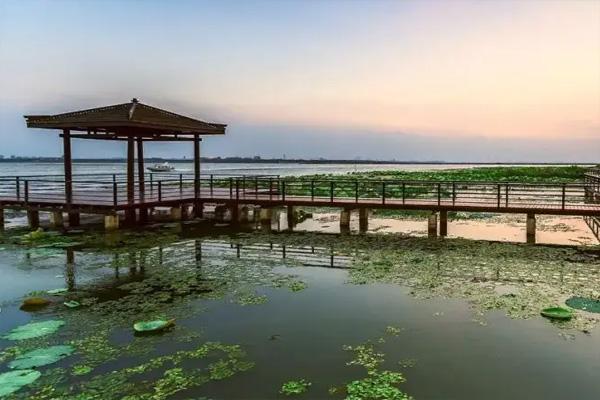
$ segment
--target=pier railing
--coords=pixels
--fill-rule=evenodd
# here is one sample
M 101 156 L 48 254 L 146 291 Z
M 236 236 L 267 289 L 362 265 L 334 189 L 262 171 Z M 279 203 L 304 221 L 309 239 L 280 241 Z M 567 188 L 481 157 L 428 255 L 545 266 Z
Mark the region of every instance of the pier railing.
M 379 180 L 282 178 L 277 176 L 242 176 L 202 175 L 198 182 L 187 174 L 168 174 L 168 176 L 153 175 L 143 182 L 135 181 L 133 196 L 128 196 L 127 183 L 121 177 L 91 176 L 76 176 L 70 183 L 71 191 L 69 199 L 65 191 L 65 181 L 55 177 L 14 177 L 0 178 L 0 202 L 9 203 L 48 205 L 63 205 L 81 207 L 106 207 L 117 209 L 143 205 L 156 206 L 195 201 L 220 201 L 293 203 L 319 206 L 324 205 L 347 207 L 356 205 L 414 208 L 422 207 L 467 208 L 476 207 L 499 211 L 518 208 L 565 210 L 587 209 L 600 212 L 600 198 L 592 196 L 589 182 L 579 183 L 530 183 L 508 182 L 440 181 Z

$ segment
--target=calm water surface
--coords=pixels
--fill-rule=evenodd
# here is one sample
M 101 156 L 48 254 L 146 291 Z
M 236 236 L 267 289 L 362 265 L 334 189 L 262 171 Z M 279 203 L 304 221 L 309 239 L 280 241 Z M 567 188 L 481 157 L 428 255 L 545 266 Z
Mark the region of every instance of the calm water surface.
M 417 399 L 597 399 L 600 393 L 600 336 L 595 332 L 589 335 L 569 330 L 570 339 L 566 340 L 557 327 L 540 317 L 527 320 L 510 319 L 500 312 L 486 313 L 487 326 L 474 322 L 474 312 L 465 301 L 456 299 L 417 299 L 408 287 L 390 284 L 348 284 L 348 269 L 354 249 L 334 250 L 317 246 L 281 246 L 282 233 L 262 242 L 238 246 L 234 237 L 206 237 L 197 233 L 186 233 L 186 237 L 139 251 L 119 250 L 118 259 L 132 259 L 131 263 L 111 264 L 115 257 L 110 251 L 89 249 L 73 252 L 75 267 L 66 266 L 66 250 L 26 249 L 0 245 L 0 333 L 30 321 L 64 315 L 65 311 L 56 305 L 39 312 L 26 312 L 18 309 L 22 298 L 28 292 L 66 286 L 74 293 L 92 294 L 101 298 L 118 297 L 115 287 L 131 282 L 143 282 L 167 271 L 195 271 L 196 278 L 208 281 L 231 272 L 231 282 L 219 296 L 192 295 L 172 304 L 172 310 L 186 310 L 177 320 L 177 329 L 156 338 L 135 338 L 127 324 L 115 324 L 109 340 L 116 347 L 144 339 L 156 354 L 169 354 L 180 348 L 207 341 L 240 344 L 255 367 L 225 380 L 211 381 L 204 385 L 177 393 L 167 398 L 180 399 L 207 397 L 213 399 L 268 399 L 285 398 L 277 392 L 284 381 L 303 378 L 312 382 L 310 390 L 299 399 L 344 398 L 327 394 L 328 389 L 365 376 L 359 367 L 345 365 L 353 356 L 342 347 L 385 338 L 376 348 L 385 354 L 384 369 L 402 372 L 407 381 L 399 387 Z M 124 356 L 100 364 L 90 376 L 70 377 L 71 382 L 82 382 L 96 374 L 133 365 L 151 355 L 139 358 Z M 306 289 L 295 292 L 285 287 L 275 287 L 270 283 L 278 277 L 292 277 L 306 283 Z M 267 298 L 263 304 L 240 304 L 236 296 L 247 291 Z M 198 334 L 191 342 L 182 344 L 174 340 L 183 331 Z M 67 371 L 78 360 L 76 355 L 56 364 Z M 79 331 L 66 326 L 61 339 L 75 338 Z M 387 325 L 403 329 L 397 336 L 386 334 Z M 186 367 L 198 369 L 202 360 L 192 360 Z M 0 350 L 15 344 L 0 338 Z M 14 398 L 27 398 L 27 389 L 22 389 Z M 0 373 L 7 370 L 5 363 L 0 368 Z M 412 366 L 400 366 L 408 360 Z M 85 308 L 72 312 L 85 313 Z

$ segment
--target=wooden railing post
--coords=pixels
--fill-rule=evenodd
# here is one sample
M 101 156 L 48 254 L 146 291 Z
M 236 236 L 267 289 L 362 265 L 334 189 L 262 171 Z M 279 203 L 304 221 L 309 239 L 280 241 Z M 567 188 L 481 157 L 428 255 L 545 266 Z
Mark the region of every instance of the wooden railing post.
M 285 201 L 286 193 L 286 182 L 287 181 L 283 180 L 281 181 L 282 195 L 281 193 L 282 198 L 282 201 Z
M 454 207 L 456 200 L 456 182 L 453 182 L 452 185 L 452 203 Z
M 499 183 L 497 186 L 497 208 L 500 208 L 501 198 L 501 186 Z
M 183 190 L 183 175 L 181 172 L 179 175 L 179 184 L 180 194 Z M 196 194 L 195 197 L 196 199 Z
M 404 182 L 402 182 L 402 204 L 405 204 L 406 200 L 406 183 Z
M 17 200 L 20 200 L 21 196 L 20 189 L 20 177 L 17 176 L 16 179 L 16 190 Z
M 562 185 L 562 210 L 566 209 L 565 208 L 566 202 L 566 185 L 564 182 Z
M 24 182 L 24 193 L 25 203 L 28 203 L 29 199 L 29 182 L 30 181 L 26 180 Z
M 236 200 L 239 200 L 240 185 L 239 178 L 236 178 L 235 184 L 236 194 Z
M 162 181 L 159 180 L 158 183 L 158 200 L 159 202 L 162 201 Z
M 439 207 L 441 204 L 441 183 L 438 183 L 437 186 L 437 201 Z
M 332 202 L 333 204 L 334 198 L 334 181 L 331 181 L 330 184 L 330 202 Z
M 382 204 L 385 204 L 386 190 L 386 182 L 384 181 L 382 181 Z
M 118 203 L 118 189 L 116 179 L 113 182 L 113 203 L 114 207 L 117 207 Z
M 213 178 L 213 174 L 211 174 L 210 177 L 210 188 L 211 198 L 213 195 L 213 189 L 214 185 Z
M 509 203 L 509 184 L 506 184 L 505 191 L 505 206 L 508 207 Z
M 271 178 L 269 178 L 269 199 L 272 200 L 273 198 L 273 179 Z
M 359 192 L 358 194 L 359 185 L 358 180 L 355 180 L 355 202 L 358 203 L 359 199 Z
M 231 200 L 233 197 L 233 178 L 229 178 L 229 196 Z
M 314 201 L 315 195 L 315 184 L 314 180 L 311 180 L 311 201 Z

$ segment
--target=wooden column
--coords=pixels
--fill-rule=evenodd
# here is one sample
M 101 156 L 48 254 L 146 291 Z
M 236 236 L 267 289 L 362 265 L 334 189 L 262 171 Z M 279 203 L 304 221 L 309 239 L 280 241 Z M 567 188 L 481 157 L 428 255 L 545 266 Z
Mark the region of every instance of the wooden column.
M 202 217 L 202 206 L 199 201 L 200 197 L 200 143 L 201 139 L 200 139 L 199 135 L 194 135 L 194 191 L 194 196 L 195 200 L 194 205 L 194 213 L 195 217 Z
M 126 211 L 126 224 L 130 225 L 134 225 L 136 221 L 136 215 L 135 210 L 133 206 L 135 199 L 135 192 L 134 183 L 135 179 L 134 174 L 134 160 L 135 154 L 134 141 L 135 141 L 133 136 L 129 136 L 127 142 L 127 202 L 130 207 Z
M 29 228 L 32 230 L 36 230 L 39 226 L 39 211 L 37 210 L 27 210 L 27 216 Z
M 288 230 L 292 230 L 295 226 L 295 221 L 296 223 L 294 212 L 295 214 L 295 211 L 294 206 L 288 205 L 286 214 L 287 220 Z
M 63 133 L 63 155 L 64 169 L 65 191 L 65 200 L 68 212 L 69 220 L 69 227 L 75 227 L 80 225 L 80 216 L 78 212 L 71 211 L 71 205 L 73 196 L 72 181 L 72 166 L 71 143 L 71 137 L 70 130 L 64 128 Z
M 444 237 L 447 236 L 447 212 L 446 210 L 442 210 L 441 212 L 440 210 L 440 221 L 439 234 Z
M 368 219 L 369 209 L 365 208 L 360 208 L 359 211 L 359 231 L 360 233 L 364 233 L 368 231 Z
M 436 238 L 437 236 L 437 214 L 436 212 L 432 212 L 429 216 L 428 221 L 428 237 L 431 238 Z
M 137 154 L 138 176 L 138 187 L 140 199 L 143 205 L 145 196 L 144 161 L 143 139 L 140 136 L 137 140 Z M 143 207 L 139 207 L 139 219 L 140 223 L 145 223 L 147 220 L 147 208 Z
M 350 226 L 351 210 L 345 209 L 341 211 L 340 216 L 340 233 L 349 233 L 350 231 Z
M 536 219 L 535 214 L 531 213 L 527 213 L 526 226 L 526 242 L 529 244 L 535 244 L 536 242 Z

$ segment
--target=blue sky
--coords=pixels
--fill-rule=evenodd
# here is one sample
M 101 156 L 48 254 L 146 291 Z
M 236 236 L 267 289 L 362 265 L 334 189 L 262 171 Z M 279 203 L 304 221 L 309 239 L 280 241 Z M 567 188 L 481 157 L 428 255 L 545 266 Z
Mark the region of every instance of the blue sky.
M 600 148 L 600 2 L 596 0 L 494 0 L 356 1 L 348 0 L 264 1 L 1 1 L 0 9 L 0 155 L 60 155 L 61 146 L 54 133 L 25 129 L 22 114 L 54 113 L 123 102 L 137 96 L 142 102 L 196 117 L 230 124 L 226 137 L 205 139 L 203 153 L 210 156 L 251 155 L 271 156 L 468 161 L 598 161 Z M 75 144 L 75 156 L 123 156 L 123 144 L 80 142 Z M 155 144 L 146 154 L 164 156 L 189 156 L 192 150 L 180 144 Z

